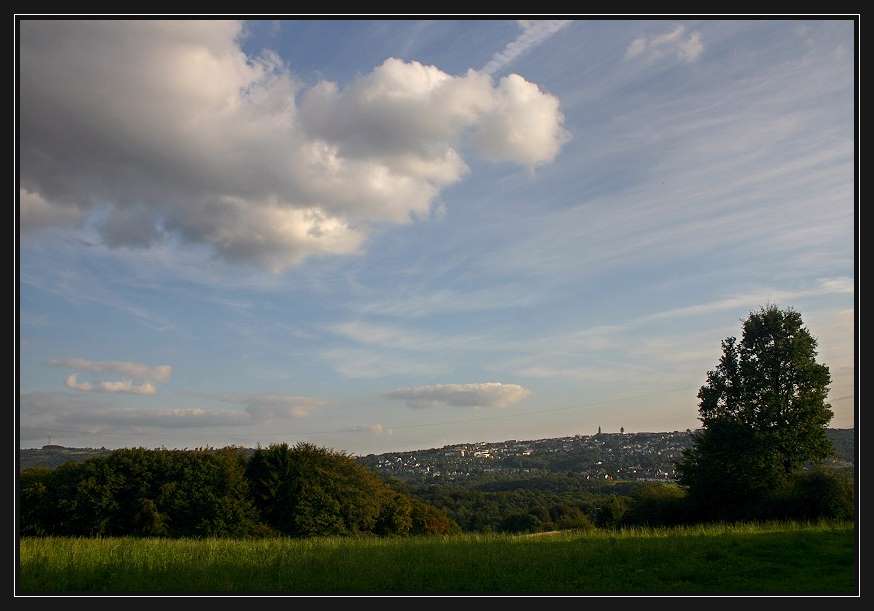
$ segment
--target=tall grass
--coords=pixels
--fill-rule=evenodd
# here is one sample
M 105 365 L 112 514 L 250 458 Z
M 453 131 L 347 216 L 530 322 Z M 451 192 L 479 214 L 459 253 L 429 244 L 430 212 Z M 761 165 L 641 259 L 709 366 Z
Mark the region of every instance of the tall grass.
M 566 532 L 544 536 L 473 534 L 443 537 L 270 539 L 233 540 L 229 539 L 29 538 L 21 540 L 20 591 L 33 592 L 563 592 L 851 592 L 855 590 L 854 547 L 855 536 L 852 524 L 775 522 L 766 524 L 703 525 L 668 528 L 639 528 L 581 533 Z

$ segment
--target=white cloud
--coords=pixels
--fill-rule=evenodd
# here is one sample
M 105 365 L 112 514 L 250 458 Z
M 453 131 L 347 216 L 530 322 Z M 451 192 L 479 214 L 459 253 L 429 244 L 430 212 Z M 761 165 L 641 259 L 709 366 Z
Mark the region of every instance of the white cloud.
M 467 384 L 445 384 L 411 387 L 394 390 L 385 394 L 387 398 L 405 401 L 408 406 L 416 408 L 430 407 L 439 405 L 467 407 L 504 407 L 522 400 L 531 394 L 529 390 L 519 385 L 496 382 Z
M 65 380 L 65 385 L 69 388 L 80 391 L 85 392 L 121 393 L 139 395 L 155 395 L 157 392 L 156 388 L 152 383 L 146 382 L 139 384 L 135 384 L 132 380 L 89 382 L 79 382 L 77 374 L 72 374 Z
M 552 160 L 566 137 L 557 99 L 515 74 L 494 84 L 488 74 L 471 70 L 457 77 L 433 67 L 392 58 L 344 87 L 324 81 L 307 88 L 296 81 L 283 61 L 271 51 L 250 57 L 241 49 L 242 24 L 218 21 L 30 21 L 21 26 L 21 192 L 27 227 L 74 221 L 78 214 L 100 209 L 103 240 L 109 247 L 153 248 L 169 237 L 207 246 L 223 259 L 280 271 L 312 255 L 351 255 L 359 252 L 374 222 L 406 223 L 414 216 L 425 218 L 441 189 L 460 180 L 468 170 L 460 151 L 465 132 L 472 132 L 476 147 L 486 158 L 533 166 Z
M 495 94 L 496 111 L 484 116 L 474 134 L 474 139 L 485 158 L 497 161 L 509 161 L 532 167 L 554 160 L 561 146 L 571 137 L 563 127 L 563 116 L 559 110 L 559 98 L 542 92 L 536 84 L 527 81 L 516 73 L 501 78 Z
M 49 361 L 49 365 L 82 371 L 97 372 L 113 372 L 128 376 L 134 379 L 165 383 L 169 381 L 172 374 L 172 367 L 168 365 L 149 366 L 141 363 L 122 361 L 93 361 L 81 358 L 71 358 L 69 359 L 54 359 Z
M 91 391 L 93 387 L 91 383 L 85 382 L 78 382 L 77 378 L 77 374 L 72 374 L 66 378 L 65 385 L 69 388 L 86 392 Z
M 626 59 L 631 59 L 639 57 L 643 57 L 649 60 L 656 60 L 668 55 L 673 55 L 683 61 L 690 63 L 695 61 L 700 55 L 703 50 L 700 33 L 696 31 L 691 32 L 685 36 L 686 28 L 682 24 L 670 31 L 656 36 L 642 36 L 632 40 L 626 50 Z
M 517 23 L 522 30 L 518 37 L 504 47 L 502 51 L 495 53 L 488 63 L 482 68 L 482 72 L 489 74 L 497 72 L 512 62 L 521 55 L 540 45 L 572 22 L 567 20 L 518 20 Z

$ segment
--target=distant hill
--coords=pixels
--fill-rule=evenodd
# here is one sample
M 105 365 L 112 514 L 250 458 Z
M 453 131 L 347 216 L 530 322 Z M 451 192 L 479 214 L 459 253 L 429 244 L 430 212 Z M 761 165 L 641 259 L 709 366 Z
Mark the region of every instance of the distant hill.
M 684 431 L 651 433 L 613 433 L 522 441 L 482 442 L 405 452 L 394 452 L 359 457 L 362 463 L 385 475 L 410 481 L 431 482 L 462 480 L 485 475 L 534 475 L 540 473 L 573 472 L 596 479 L 673 480 L 673 463 L 678 460 L 683 449 L 691 445 L 691 433 Z M 112 451 L 105 448 L 71 448 L 55 445 L 49 445 L 36 449 L 20 449 L 20 469 L 36 467 L 54 468 L 68 462 L 81 462 Z M 850 465 L 854 463 L 854 429 L 828 429 L 827 434 L 835 450 L 836 462 Z
M 41 448 L 35 449 L 19 449 L 20 470 L 36 467 L 55 468 L 67 462 L 81 462 L 110 452 L 112 451 L 104 448 L 69 448 L 57 445 L 46 445 Z

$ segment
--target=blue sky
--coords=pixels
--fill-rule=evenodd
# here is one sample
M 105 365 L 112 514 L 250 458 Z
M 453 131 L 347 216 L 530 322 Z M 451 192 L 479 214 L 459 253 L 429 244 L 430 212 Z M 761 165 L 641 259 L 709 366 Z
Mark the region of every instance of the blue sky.
M 608 430 L 645 431 L 696 428 L 696 391 L 719 356 L 721 338 L 739 334 L 741 318 L 767 302 L 797 308 L 819 342 L 820 356 L 832 369 L 833 427 L 853 426 L 853 29 L 851 21 L 486 21 L 212 22 L 21 22 L 20 444 L 185 446 L 265 443 L 303 439 L 359 453 L 428 447 L 463 441 L 536 438 Z

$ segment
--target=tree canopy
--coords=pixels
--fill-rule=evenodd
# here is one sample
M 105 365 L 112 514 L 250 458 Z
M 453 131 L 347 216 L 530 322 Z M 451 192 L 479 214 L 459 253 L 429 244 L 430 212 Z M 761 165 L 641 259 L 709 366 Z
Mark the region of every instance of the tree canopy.
M 799 312 L 768 305 L 750 314 L 743 324 L 743 334 L 740 342 L 733 336 L 722 341 L 722 355 L 715 369 L 707 372 L 707 380 L 698 393 L 700 418 L 703 428 L 677 468 L 681 482 L 689 487 L 690 495 L 702 503 L 725 510 L 755 499 L 782 482 L 802 465 L 822 461 L 832 452 L 825 428 L 832 416 L 831 406 L 826 402 L 831 376 L 827 366 L 816 361 L 817 342 L 804 325 Z

